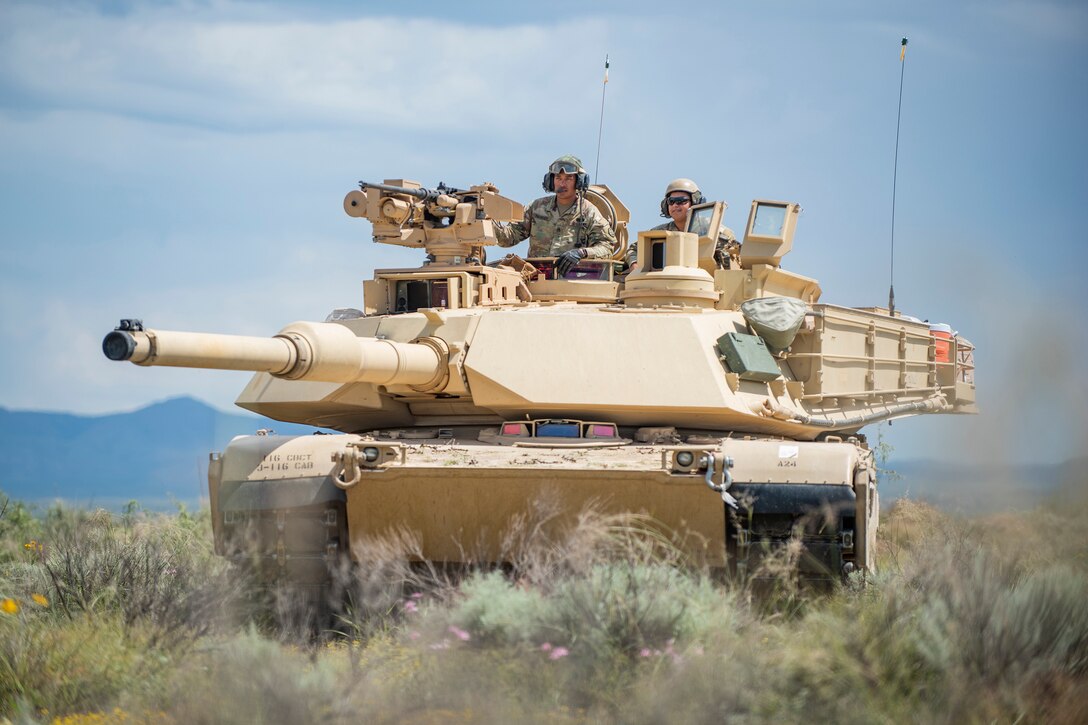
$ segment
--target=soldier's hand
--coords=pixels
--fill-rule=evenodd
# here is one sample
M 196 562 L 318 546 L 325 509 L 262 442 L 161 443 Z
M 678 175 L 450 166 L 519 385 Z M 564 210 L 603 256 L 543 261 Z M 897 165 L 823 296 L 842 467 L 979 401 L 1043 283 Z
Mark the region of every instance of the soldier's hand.
M 716 264 L 719 269 L 727 269 L 730 267 L 729 254 L 725 244 L 719 242 L 716 246 L 713 254 L 713 258 Z
M 557 278 L 563 278 L 577 262 L 586 257 L 589 253 L 583 248 L 574 248 L 565 252 L 556 259 L 555 268 Z
M 713 258 L 717 266 L 722 269 L 727 269 L 731 268 L 731 260 L 738 255 L 741 246 L 734 240 L 719 239 L 714 252 Z

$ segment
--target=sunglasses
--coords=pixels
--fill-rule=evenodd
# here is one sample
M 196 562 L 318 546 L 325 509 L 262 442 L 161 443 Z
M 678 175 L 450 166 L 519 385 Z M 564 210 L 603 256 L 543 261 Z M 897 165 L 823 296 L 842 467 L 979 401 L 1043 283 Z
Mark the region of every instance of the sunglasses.
M 691 203 L 691 199 L 687 197 L 669 197 L 667 200 L 668 205 L 672 206 L 675 205 L 685 205 Z
M 565 173 L 573 175 L 579 173 L 580 171 L 579 167 L 569 162 L 559 162 L 551 165 L 549 171 L 554 174 Z

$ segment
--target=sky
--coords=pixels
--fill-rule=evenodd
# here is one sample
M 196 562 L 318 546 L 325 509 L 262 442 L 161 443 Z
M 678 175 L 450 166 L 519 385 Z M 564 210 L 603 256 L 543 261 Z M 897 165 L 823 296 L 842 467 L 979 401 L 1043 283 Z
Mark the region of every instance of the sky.
M 523 204 L 543 194 L 539 182 L 551 159 L 572 152 L 631 209 L 631 236 L 660 222 L 657 206 L 669 179 L 693 177 L 708 197 L 729 202 L 725 223 L 742 231 L 753 198 L 796 201 L 804 208 L 785 268 L 820 280 L 824 302 L 852 306 L 885 305 L 891 280 L 902 312 L 951 326 L 975 344 L 980 416 L 920 416 L 879 428 L 899 458 L 1047 463 L 1078 455 L 1088 448 L 1087 323 L 1083 312 L 1088 186 L 1088 4 L 1055 1 L 751 3 L 569 2 L 531 3 L 24 2 L 0 0 L 0 336 L 0 407 L 95 414 L 130 410 L 176 395 L 191 395 L 227 411 L 249 378 L 247 373 L 134 368 L 105 360 L 99 342 L 121 317 L 138 317 L 154 328 L 270 336 L 295 319 L 321 320 L 336 307 L 361 307 L 362 283 L 376 268 L 413 266 L 418 251 L 372 244 L 368 222 L 345 216 L 341 199 L 361 179 L 403 178 L 462 186 L 489 181 Z M 893 167 L 895 183 L 894 268 L 891 251 Z M 898 153 L 896 131 L 901 77 L 903 90 Z M 910 38 L 905 64 L 899 61 L 900 38 Z M 605 55 L 612 62 L 607 86 L 602 85 Z

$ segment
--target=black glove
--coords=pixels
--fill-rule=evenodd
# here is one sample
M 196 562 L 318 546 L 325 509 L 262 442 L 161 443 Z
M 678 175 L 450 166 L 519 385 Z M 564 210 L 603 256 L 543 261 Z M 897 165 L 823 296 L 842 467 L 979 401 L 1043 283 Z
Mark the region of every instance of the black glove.
M 556 258 L 555 267 L 557 278 L 563 278 L 571 269 L 579 261 L 587 256 L 588 252 L 583 248 L 572 248 Z

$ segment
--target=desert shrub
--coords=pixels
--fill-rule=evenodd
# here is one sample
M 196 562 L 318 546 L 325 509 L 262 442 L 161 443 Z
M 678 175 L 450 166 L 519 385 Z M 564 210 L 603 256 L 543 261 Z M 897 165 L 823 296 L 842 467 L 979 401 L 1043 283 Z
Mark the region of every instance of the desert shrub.
M 197 533 L 194 524 L 183 517 L 171 519 L 159 517 L 119 526 L 107 512 L 100 512 L 72 525 L 50 527 L 56 538 L 46 542 L 41 564 L 42 587 L 47 590 L 56 610 L 71 618 L 115 611 L 126 626 L 141 622 L 151 624 L 158 637 L 173 641 L 180 641 L 209 632 L 221 621 L 220 614 L 229 611 L 239 592 L 237 575 L 231 573 L 225 563 L 212 555 L 210 541 Z
M 621 563 L 598 564 L 583 576 L 565 579 L 555 587 L 543 625 L 574 647 L 586 647 L 598 653 L 635 655 L 645 647 L 663 646 L 669 640 L 691 632 L 687 609 L 692 580 L 671 567 Z
M 152 645 L 153 633 L 142 627 L 126 625 L 115 612 L 80 616 L 60 622 L 48 611 L 35 611 L 28 605 L 17 616 L 0 616 L 0 713 L 10 717 L 18 711 L 31 712 L 47 711 L 53 715 L 108 710 L 127 693 L 143 688 L 153 691 L 158 676 L 169 666 L 170 658 Z
M 486 572 L 467 580 L 460 588 L 461 597 L 450 611 L 451 625 L 467 632 L 481 645 L 511 645 L 521 643 L 542 643 L 549 638 L 541 631 L 548 604 L 541 590 L 517 586 L 500 572 Z
M 365 642 L 374 637 L 386 637 L 405 621 L 405 615 L 414 615 L 425 595 L 431 601 L 446 599 L 464 573 L 435 566 L 424 559 L 418 537 L 406 532 L 393 532 L 386 536 L 358 541 L 353 546 L 354 561 L 342 561 L 332 574 L 332 584 L 328 594 L 332 612 L 332 620 L 326 634 L 341 633 L 358 641 Z
M 449 613 L 451 623 L 469 632 L 480 644 L 555 643 L 630 655 L 648 647 L 664 647 L 669 640 L 701 640 L 721 628 L 736 626 L 739 618 L 732 596 L 700 575 L 661 565 L 642 565 L 616 562 L 599 564 L 585 573 L 551 582 L 548 590 L 523 586 L 495 571 L 477 576 L 462 585 L 459 596 Z
M 952 569 L 936 564 L 930 572 L 919 573 L 908 582 L 919 588 L 918 628 L 932 643 L 932 660 L 949 663 L 973 680 L 995 687 L 1014 686 L 1023 676 L 1044 673 L 1081 675 L 1088 660 L 1088 579 L 1063 567 L 1023 574 L 1002 565 L 982 550 L 965 566 Z
M 12 500 L 0 491 L 0 565 L 23 560 L 26 552 L 37 548 L 42 529 L 40 521 L 24 503 Z
M 188 660 L 185 665 L 176 670 L 160 696 L 161 707 L 178 722 L 238 724 L 269 723 L 346 722 L 341 709 L 350 696 L 346 678 L 340 677 L 345 660 L 332 657 L 314 657 L 312 652 L 271 641 L 251 629 L 234 637 L 213 644 Z
M 891 661 L 909 664 L 909 672 L 925 673 L 925 687 L 917 692 L 946 720 L 1028 717 L 1039 713 L 1051 696 L 1037 699 L 1041 683 L 1084 683 L 1088 652 L 1088 576 L 1065 565 L 1054 565 L 1038 570 L 1025 567 L 1023 559 L 978 544 L 970 528 L 967 536 L 918 550 L 901 570 L 875 578 L 879 591 L 876 604 L 882 622 L 898 622 L 901 659 Z
M 910 501 L 891 510 L 881 530 L 881 569 L 860 585 L 811 596 L 792 582 L 762 601 L 749 589 L 716 581 L 680 555 L 675 540 L 638 517 L 610 517 L 587 511 L 575 527 L 560 529 L 542 506 L 507 533 L 512 565 L 501 569 L 468 566 L 455 571 L 417 564 L 419 543 L 405 534 L 362 544 L 336 581 L 342 600 L 335 637 L 322 637 L 274 612 L 277 605 L 311 618 L 316 604 L 289 590 L 262 590 L 272 614 L 243 628 L 210 613 L 235 608 L 235 592 L 216 578 L 239 576 L 213 556 L 206 513 L 156 517 L 132 508 L 121 516 L 57 509 L 35 518 L 40 549 L 8 546 L 16 558 L 0 563 L 0 597 L 18 601 L 16 613 L 0 611 L 0 716 L 33 721 L 46 708 L 53 714 L 160 712 L 176 722 L 428 722 L 445 721 L 600 722 L 843 721 L 847 722 L 1084 721 L 1088 680 L 1088 574 L 1075 557 L 1088 524 L 1065 511 L 1042 510 L 1017 518 L 960 519 Z M 35 603 L 33 593 L 48 595 L 48 606 Z
M 1071 505 L 1065 510 L 1046 505 L 1030 512 L 1004 513 L 965 522 L 973 538 L 994 556 L 1016 564 L 1026 570 L 1038 570 L 1058 562 L 1077 569 L 1083 573 L 1088 573 L 1088 509 Z
M 690 564 L 671 535 L 662 532 L 646 516 L 602 514 L 590 507 L 582 511 L 575 526 L 565 530 L 548 527 L 555 512 L 540 503 L 531 515 L 513 525 L 505 537 L 513 564 L 508 576 L 489 571 L 470 578 L 460 588 L 450 610 L 450 620 L 485 644 L 558 644 L 608 656 L 630 656 L 647 647 L 663 647 L 669 640 L 691 637 L 708 622 L 734 611 L 731 601 L 709 582 L 706 572 Z
M 961 531 L 963 525 L 926 502 L 903 498 L 898 500 L 882 520 L 877 533 L 876 564 L 877 571 L 900 570 L 914 554 L 945 542 L 962 538 Z

